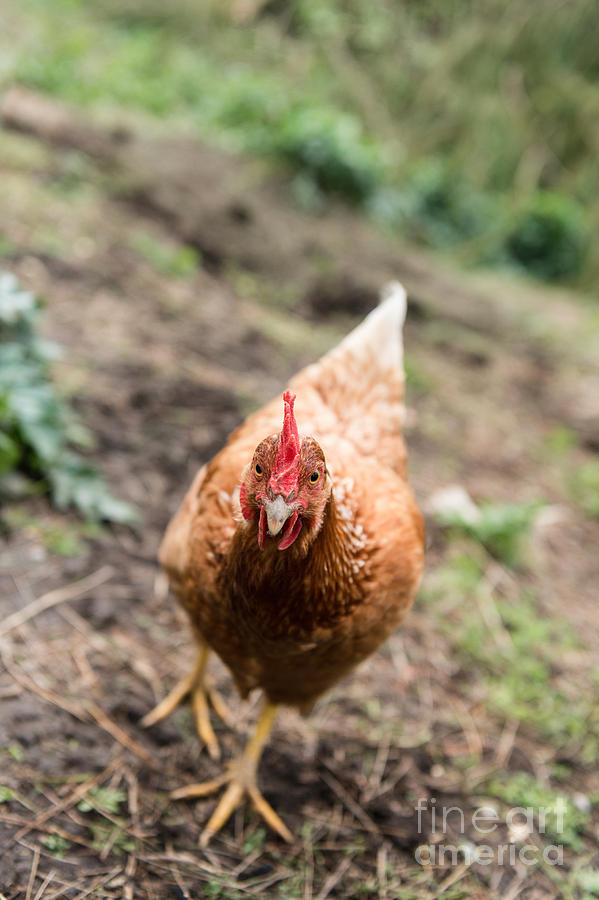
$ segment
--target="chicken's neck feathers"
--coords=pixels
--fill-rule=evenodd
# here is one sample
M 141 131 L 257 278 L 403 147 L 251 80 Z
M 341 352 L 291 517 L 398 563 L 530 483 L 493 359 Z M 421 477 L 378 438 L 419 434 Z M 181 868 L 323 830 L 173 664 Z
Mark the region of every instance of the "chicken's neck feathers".
M 278 634 L 285 635 L 292 633 L 300 640 L 308 639 L 314 629 L 330 627 L 363 601 L 368 573 L 368 538 L 362 525 L 357 521 L 356 510 L 351 499 L 351 479 L 342 479 L 335 486 L 325 509 L 322 525 L 314 538 L 304 532 L 288 550 L 279 551 L 274 540 L 268 539 L 264 551 L 258 548 L 255 523 L 239 524 L 223 574 L 223 580 L 230 602 L 253 631 L 261 630 L 264 638 L 277 639 Z M 290 632 L 290 619 L 294 623 Z

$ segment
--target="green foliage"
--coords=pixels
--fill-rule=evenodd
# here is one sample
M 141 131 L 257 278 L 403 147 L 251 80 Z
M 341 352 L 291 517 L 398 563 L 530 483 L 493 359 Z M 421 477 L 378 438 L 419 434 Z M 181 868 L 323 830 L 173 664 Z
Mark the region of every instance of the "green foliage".
M 3 520 L 12 528 L 25 529 L 30 532 L 52 553 L 64 556 L 75 556 L 82 555 L 85 551 L 84 538 L 97 538 L 101 533 L 101 526 L 95 522 L 48 521 L 47 517 L 41 517 L 33 516 L 22 507 L 14 505 L 10 505 L 3 509 Z
M 599 518 L 599 459 L 595 460 L 591 460 L 579 466 L 573 473 L 571 479 L 573 496 L 588 515 Z
M 136 520 L 132 507 L 109 494 L 103 480 L 93 466 L 70 449 L 71 445 L 90 446 L 90 435 L 77 421 L 72 411 L 56 392 L 50 380 L 49 363 L 58 356 L 58 347 L 40 338 L 38 331 L 40 308 L 34 296 L 19 287 L 17 280 L 10 273 L 0 273 L 0 492 L 18 467 L 37 483 L 49 486 L 54 503 L 61 510 L 73 505 L 88 519 L 131 523 Z
M 244 842 L 242 850 L 244 854 L 248 854 L 256 850 L 262 849 L 266 839 L 267 834 L 266 829 L 262 827 L 259 827 L 254 830 Z
M 551 430 L 544 442 L 544 450 L 551 456 L 560 461 L 566 458 L 570 450 L 574 449 L 578 443 L 576 432 L 571 428 L 565 425 L 558 425 Z
M 7 52 L 6 76 L 81 105 L 137 109 L 170 122 L 195 127 L 219 142 L 266 155 L 292 170 L 294 193 L 304 207 L 319 212 L 326 194 L 340 195 L 402 234 L 436 247 L 451 247 L 468 262 L 510 264 L 545 279 L 577 278 L 595 285 L 599 271 L 599 251 L 588 239 L 599 218 L 598 132 L 591 126 L 599 115 L 599 83 L 595 40 L 596 0 L 533 0 L 526 6 L 487 0 L 474 6 L 468 1 L 368 4 L 355 0 L 301 0 L 261 5 L 250 26 L 239 26 L 220 4 L 192 4 L 185 0 L 160 5 L 154 0 L 99 0 L 96 4 L 58 0 L 50 7 L 41 0 L 9 1 L 20 27 L 18 48 L 0 45 Z
M 486 707 L 507 720 L 517 720 L 557 748 L 577 743 L 577 759 L 588 764 L 596 764 L 599 742 L 599 683 L 594 682 L 591 675 L 581 683 L 578 675 L 574 683 L 560 677 L 559 662 L 564 653 L 576 649 L 577 641 L 568 623 L 548 617 L 539 609 L 535 597 L 523 591 L 516 599 L 490 598 L 483 570 L 474 557 L 460 553 L 453 556 L 449 564 L 441 567 L 429 578 L 424 590 L 424 598 L 442 608 L 438 619 L 442 629 L 484 692 Z
M 126 800 L 126 794 L 122 791 L 99 786 L 95 786 L 89 789 L 89 796 L 90 800 L 83 800 L 79 802 L 78 809 L 83 812 L 88 812 L 95 809 L 114 815 L 118 813 L 120 804 Z
M 5 785 L 0 784 L 0 804 L 8 802 L 13 799 L 14 793 L 12 789 Z
M 89 827 L 93 836 L 93 846 L 97 851 L 102 852 L 107 845 L 110 845 L 112 854 L 120 857 L 124 853 L 133 853 L 137 848 L 137 842 L 119 825 L 106 824 L 103 822 L 90 822 Z
M 584 897 L 588 897 L 591 900 L 591 895 L 594 897 L 599 896 L 599 869 L 582 868 L 574 873 L 574 880 L 576 885 L 586 892 Z
M 404 356 L 404 364 L 407 388 L 408 392 L 417 396 L 421 396 L 431 392 L 434 388 L 436 384 L 434 376 L 411 354 L 406 352 Z
M 537 502 L 526 504 L 505 504 L 483 503 L 478 507 L 476 516 L 468 517 L 458 512 L 448 512 L 438 515 L 441 524 L 451 527 L 478 540 L 492 555 L 511 566 L 515 566 L 520 562 L 523 538 L 528 532 L 541 505 Z
M 585 228 L 582 207 L 571 199 L 553 192 L 539 191 L 531 197 L 525 207 L 518 213 L 505 239 L 505 246 L 509 260 L 537 277 L 547 280 L 556 280 L 577 274 L 582 268 L 588 242 L 588 235 Z
M 440 248 L 449 247 L 470 239 L 483 232 L 490 217 L 498 215 L 497 205 L 477 191 L 461 172 L 439 158 L 429 158 L 418 162 L 406 175 L 401 186 L 396 189 L 386 187 L 376 193 L 370 201 L 370 211 L 377 220 L 396 229 L 404 231 L 410 238 L 424 244 Z
M 370 198 L 383 179 L 384 171 L 382 161 L 374 148 L 365 141 L 359 119 L 327 108 L 314 109 L 302 106 L 290 110 L 281 120 L 278 128 L 270 133 L 268 142 L 263 143 L 262 149 L 275 154 L 299 171 L 324 193 L 339 195 L 354 203 L 363 203 Z
M 532 809 L 537 819 L 542 809 L 545 816 L 541 814 L 540 823 L 545 835 L 576 851 L 581 850 L 584 846 L 579 835 L 585 828 L 589 820 L 588 814 L 577 809 L 569 798 L 555 792 L 539 783 L 537 779 L 524 772 L 519 772 L 512 774 L 506 774 L 491 780 L 487 786 L 490 793 L 513 807 L 521 807 L 526 810 Z
M 198 267 L 200 260 L 198 252 L 192 247 L 183 245 L 179 246 L 166 246 L 147 232 L 138 232 L 133 235 L 131 242 L 133 248 L 143 256 L 158 272 L 172 278 L 179 278 L 183 279 L 191 277 Z
M 49 834 L 42 838 L 43 843 L 48 850 L 58 859 L 62 859 L 66 850 L 68 850 L 71 846 L 71 842 L 60 835 L 54 834 Z

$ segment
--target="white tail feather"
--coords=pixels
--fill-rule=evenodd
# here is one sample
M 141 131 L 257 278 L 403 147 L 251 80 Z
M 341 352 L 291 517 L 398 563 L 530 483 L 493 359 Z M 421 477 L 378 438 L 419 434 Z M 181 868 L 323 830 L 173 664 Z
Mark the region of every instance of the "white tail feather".
M 385 369 L 403 368 L 403 347 L 402 330 L 407 308 L 407 296 L 404 286 L 396 280 L 387 284 L 381 292 L 381 301 L 356 328 L 331 352 L 336 355 L 344 351 L 349 351 L 358 358 L 361 346 L 369 355 L 374 349 L 378 368 Z
M 342 434 L 368 455 L 373 455 L 402 472 L 405 461 L 405 451 L 400 435 L 404 414 L 403 398 L 404 386 L 402 328 L 406 313 L 406 291 L 399 282 L 392 282 L 383 289 L 379 305 L 343 340 L 320 360 L 301 372 L 291 383 L 298 396 L 298 409 L 301 409 L 302 392 L 308 388 L 313 388 L 332 417 L 327 428 L 333 434 Z M 319 423 L 324 428 L 325 419 L 320 416 Z

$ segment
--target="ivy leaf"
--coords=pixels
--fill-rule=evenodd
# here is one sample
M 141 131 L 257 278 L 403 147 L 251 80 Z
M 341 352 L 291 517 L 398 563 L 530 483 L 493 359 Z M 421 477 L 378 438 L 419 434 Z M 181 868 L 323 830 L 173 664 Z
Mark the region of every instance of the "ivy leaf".
M 37 383 L 14 388 L 9 396 L 10 408 L 18 424 L 18 428 L 25 440 L 31 446 L 41 464 L 52 464 L 59 456 L 63 450 L 65 441 L 60 402 L 49 385 Z
M 21 289 L 16 277 L 10 273 L 0 271 L 0 323 L 8 326 L 15 325 L 21 318 L 30 321 L 37 315 L 38 305 L 34 295 L 27 291 Z
M 131 505 L 113 496 L 108 492 L 104 481 L 94 467 L 74 454 L 68 453 L 50 469 L 49 476 L 53 500 L 58 508 L 65 509 L 72 504 L 88 519 L 94 521 L 106 520 L 131 525 L 138 523 L 138 515 Z
M 14 484 L 19 474 L 14 470 L 21 464 L 27 476 L 37 476 L 35 485 L 43 491 L 50 489 L 55 504 L 63 510 L 73 505 L 85 518 L 94 521 L 107 520 L 133 525 L 139 520 L 133 507 L 111 495 L 103 479 L 93 465 L 68 449 L 73 446 L 88 448 L 94 445 L 91 434 L 79 421 L 69 406 L 55 390 L 50 377 L 49 363 L 60 354 L 60 348 L 40 337 L 37 331 L 37 323 L 40 313 L 39 305 L 34 295 L 22 289 L 13 274 L 0 272 L 0 471 L 3 493 L 14 494 Z M 17 484 L 17 493 L 23 494 L 23 484 Z
M 0 431 L 0 475 L 10 471 L 15 467 L 20 457 L 20 449 L 14 440 L 2 431 Z

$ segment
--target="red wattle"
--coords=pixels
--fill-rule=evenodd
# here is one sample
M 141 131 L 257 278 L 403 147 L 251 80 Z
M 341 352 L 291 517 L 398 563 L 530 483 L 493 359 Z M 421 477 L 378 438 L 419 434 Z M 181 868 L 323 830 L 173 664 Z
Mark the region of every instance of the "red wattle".
M 265 544 L 266 540 L 267 528 L 267 518 L 265 510 L 262 505 L 260 512 L 260 516 L 258 526 L 258 543 L 261 550 L 264 549 Z
M 302 520 L 299 516 L 298 512 L 296 510 L 284 525 L 282 538 L 278 545 L 278 550 L 285 550 L 294 543 L 300 532 L 302 527 Z

